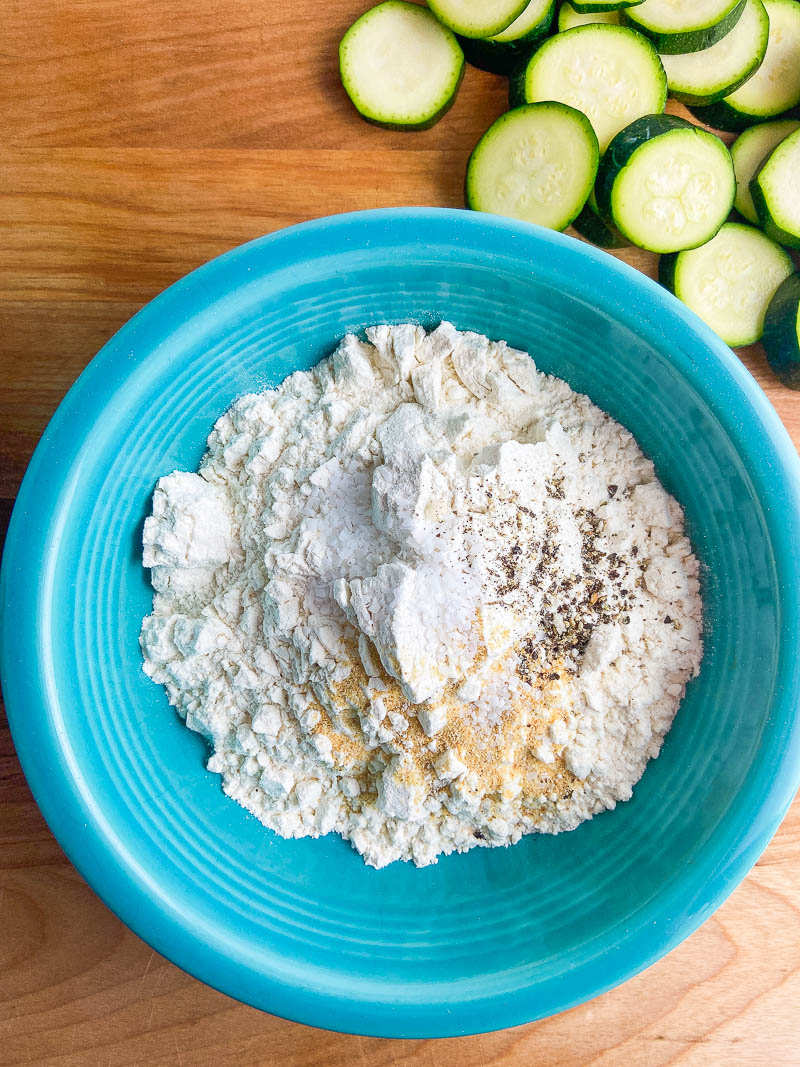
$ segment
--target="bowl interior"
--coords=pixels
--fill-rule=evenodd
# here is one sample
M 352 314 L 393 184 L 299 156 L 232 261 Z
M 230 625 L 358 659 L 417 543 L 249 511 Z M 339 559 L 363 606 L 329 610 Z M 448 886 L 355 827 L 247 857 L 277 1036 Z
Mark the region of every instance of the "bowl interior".
M 752 815 L 792 727 L 779 698 L 787 684 L 779 635 L 787 623 L 785 569 L 775 539 L 751 426 L 759 417 L 686 312 L 570 241 L 441 212 L 426 223 L 412 216 L 305 230 L 246 247 L 179 283 L 113 341 L 70 397 L 50 431 L 50 473 L 31 470 L 47 508 L 29 492 L 22 507 L 41 532 L 42 559 L 36 623 L 45 707 L 36 741 L 53 777 L 70 778 L 72 799 L 47 803 L 43 779 L 34 787 L 49 819 L 86 875 L 118 912 L 161 950 L 212 983 L 261 1007 L 331 1028 L 393 1034 L 460 1033 L 506 1026 L 565 1007 L 639 969 L 699 923 L 716 901 L 711 886 L 742 876 L 733 863 L 753 845 Z M 172 470 L 196 468 L 213 421 L 237 395 L 276 383 L 328 354 L 343 333 L 376 322 L 419 321 L 430 326 L 443 318 L 530 351 L 539 368 L 564 378 L 629 428 L 686 511 L 690 536 L 703 562 L 707 653 L 658 760 L 651 762 L 631 801 L 560 837 L 532 836 L 511 849 L 475 850 L 421 870 L 399 863 L 376 873 L 339 839 L 282 841 L 223 795 L 218 777 L 205 771 L 206 745 L 187 730 L 140 668 L 138 629 L 152 597 L 140 553 L 141 527 L 157 477 Z

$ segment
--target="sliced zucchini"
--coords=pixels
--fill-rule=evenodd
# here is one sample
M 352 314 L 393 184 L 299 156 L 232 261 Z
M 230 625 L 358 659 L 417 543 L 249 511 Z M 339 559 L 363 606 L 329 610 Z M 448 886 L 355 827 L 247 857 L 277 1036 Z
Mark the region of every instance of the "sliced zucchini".
M 711 240 L 698 248 L 662 257 L 659 266 L 659 280 L 689 307 L 731 347 L 754 343 L 762 337 L 767 308 L 780 283 L 792 273 L 793 265 L 787 253 L 757 229 L 746 224 L 726 223 Z
M 559 9 L 558 16 L 558 31 L 561 32 L 582 25 L 603 23 L 615 25 L 620 25 L 620 16 L 619 9 L 605 9 L 601 11 L 587 12 L 578 12 L 569 0 L 564 0 Z
M 527 39 L 537 39 L 548 30 L 553 18 L 555 7 L 555 0 L 530 0 L 521 15 L 504 30 L 489 39 L 495 42 L 500 43 L 509 43 Z
M 734 206 L 743 217 L 754 224 L 758 224 L 758 219 L 749 188 L 749 184 L 760 165 L 778 144 L 800 127 L 800 120 L 778 120 L 771 122 L 761 123 L 746 130 L 739 135 L 730 149 L 735 171 L 737 187 Z
M 579 214 L 572 222 L 572 228 L 585 239 L 602 248 L 611 249 L 627 247 L 629 243 L 613 224 L 601 218 L 597 205 L 594 189 L 588 199 L 586 204 Z
M 743 12 L 745 0 L 646 0 L 634 10 L 624 12 L 623 21 L 631 25 L 652 40 L 660 54 L 679 54 L 707 49 L 727 34 L 734 26 Z
M 722 38 L 704 50 L 681 54 L 660 56 L 666 72 L 670 92 L 675 98 L 687 104 L 706 105 L 727 96 L 745 82 L 760 66 L 766 52 L 769 32 L 769 19 L 761 0 L 746 0 L 745 9 L 734 27 Z
M 537 46 L 541 38 L 549 31 L 555 12 L 555 0 L 530 0 L 522 14 L 505 30 L 493 37 L 482 39 L 461 37 L 460 42 L 467 61 L 474 66 L 493 73 L 506 74 L 528 57 Z
M 339 46 L 339 64 L 342 83 L 353 104 L 365 119 L 382 127 L 402 129 L 422 129 L 430 127 L 452 106 L 464 72 L 464 56 L 455 36 L 426 9 L 403 0 L 386 0 L 361 16 L 344 35 Z
M 582 14 L 600 13 L 615 10 L 620 10 L 626 8 L 640 5 L 645 0 L 573 0 L 573 5 L 576 11 Z
M 795 0 L 763 0 L 769 19 L 769 40 L 764 60 L 754 74 L 738 89 L 723 99 L 703 108 L 692 108 L 693 113 L 703 122 L 718 129 L 729 131 L 739 131 L 756 122 L 790 112 L 800 104 L 800 4 Z
M 767 309 L 762 340 L 769 364 L 782 383 L 790 388 L 800 389 L 800 274 L 794 273 L 785 279 L 777 289 Z
M 800 129 L 787 137 L 772 151 L 757 171 L 750 183 L 750 191 L 759 221 L 766 234 L 782 244 L 794 248 L 800 248 Z
M 461 36 L 472 38 L 484 38 L 496 35 L 508 27 L 520 16 L 527 5 L 528 0 L 429 0 L 429 7 L 440 22 Z
M 511 104 L 556 100 L 578 109 L 588 116 L 597 135 L 601 153 L 605 151 L 612 137 L 637 117 L 663 111 L 666 101 L 666 77 L 660 60 L 652 45 L 638 33 L 624 27 L 602 24 L 592 24 L 573 28 L 546 40 L 510 81 Z
M 601 215 L 614 223 L 623 235 L 636 245 L 651 251 L 664 253 L 693 248 L 711 239 L 729 215 L 735 192 L 735 179 L 729 151 L 717 136 L 673 115 L 654 115 L 637 119 L 613 139 L 600 165 L 596 187 L 597 200 Z
M 471 209 L 507 216 L 558 230 L 564 229 L 579 213 L 591 191 L 597 171 L 599 152 L 596 136 L 587 117 L 573 108 L 558 102 L 527 104 L 504 114 L 489 128 L 478 143 L 468 162 L 466 180 L 466 204 Z

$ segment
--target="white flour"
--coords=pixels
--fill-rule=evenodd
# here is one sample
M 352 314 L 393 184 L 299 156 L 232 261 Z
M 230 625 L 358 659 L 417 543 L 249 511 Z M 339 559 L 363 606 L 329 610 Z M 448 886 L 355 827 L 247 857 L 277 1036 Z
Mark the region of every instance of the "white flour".
M 376 867 L 401 858 L 427 865 L 441 853 L 516 842 L 525 832 L 565 830 L 629 797 L 649 758 L 655 757 L 702 654 L 698 565 L 684 534 L 681 508 L 664 490 L 630 434 L 562 381 L 538 373 L 528 355 L 444 324 L 428 335 L 418 326 L 373 327 L 367 344 L 350 336 L 311 372 L 297 372 L 272 391 L 241 397 L 215 425 L 199 473 L 174 473 L 159 480 L 144 531 L 144 558 L 157 594 L 140 633 L 146 673 L 165 687 L 171 703 L 214 747 L 208 767 L 222 775 L 224 790 L 280 835 L 295 837 L 338 832 Z

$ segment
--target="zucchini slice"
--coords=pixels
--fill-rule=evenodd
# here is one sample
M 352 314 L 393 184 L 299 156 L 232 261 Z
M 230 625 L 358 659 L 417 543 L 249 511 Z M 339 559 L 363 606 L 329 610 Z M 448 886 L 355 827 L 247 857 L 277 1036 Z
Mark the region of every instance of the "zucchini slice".
M 673 115 L 654 115 L 637 119 L 613 139 L 600 165 L 596 187 L 597 200 L 601 215 L 613 222 L 632 243 L 651 251 L 665 253 L 693 248 L 711 239 L 728 216 L 734 199 L 735 179 L 729 151 L 717 136 Z
M 762 337 L 767 308 L 778 287 L 793 271 L 791 259 L 785 251 L 758 230 L 746 224 L 726 223 L 710 241 L 698 248 L 662 257 L 659 266 L 659 280 L 689 307 L 731 347 L 754 343 Z
M 729 131 L 739 131 L 756 122 L 790 112 L 800 104 L 800 4 L 795 0 L 763 0 L 769 19 L 769 41 L 763 62 L 753 75 L 738 89 L 721 100 L 704 108 L 692 108 L 693 113 L 703 122 L 718 129 Z
M 761 65 L 767 48 L 769 29 L 769 19 L 761 0 L 746 0 L 744 11 L 734 27 L 720 40 L 703 50 L 681 54 L 660 56 L 666 72 L 670 93 L 685 104 L 705 105 L 721 99 L 742 85 Z
M 460 37 L 460 43 L 467 60 L 471 65 L 493 73 L 507 74 L 522 61 L 527 58 L 537 46 L 540 39 L 548 32 L 553 21 L 555 10 L 555 0 L 530 0 L 522 14 L 505 30 L 493 37 L 482 39 Z
M 652 44 L 636 32 L 624 27 L 604 24 L 591 24 L 573 28 L 547 39 L 510 81 L 511 105 L 551 100 L 560 101 L 583 112 L 590 119 L 603 153 L 614 135 L 639 116 L 663 111 L 666 101 L 666 77 L 660 60 Z
M 787 137 L 772 151 L 760 167 L 751 181 L 749 187 L 758 219 L 766 234 L 782 244 L 794 248 L 800 248 L 800 129 Z
M 776 120 L 751 127 L 740 134 L 730 149 L 735 171 L 737 187 L 734 206 L 745 219 L 757 225 L 758 219 L 748 185 L 761 164 L 778 144 L 800 127 L 800 120 Z
M 508 43 L 531 39 L 535 40 L 548 30 L 554 16 L 555 0 L 530 0 L 521 15 L 504 30 L 489 39 L 498 43 Z
M 525 105 L 505 113 L 489 128 L 478 143 L 468 162 L 466 178 L 466 205 L 471 209 L 507 216 L 558 230 L 564 229 L 579 213 L 591 191 L 597 171 L 599 152 L 596 137 L 587 116 L 558 101 Z
M 782 383 L 790 388 L 800 389 L 800 274 L 794 273 L 785 279 L 777 289 L 767 309 L 762 340 L 769 364 Z
M 401 129 L 422 129 L 430 127 L 452 106 L 464 72 L 464 56 L 455 36 L 426 9 L 403 0 L 387 0 L 366 12 L 346 32 L 339 45 L 339 61 L 341 81 L 354 106 L 366 120 L 383 127 Z
M 522 13 L 527 5 L 527 0 L 429 0 L 429 7 L 439 21 L 461 36 L 472 38 L 481 38 L 490 37 L 499 33 L 511 25 Z
M 707 49 L 723 37 L 734 27 L 744 10 L 744 0 L 646 0 L 634 10 L 624 12 L 623 20 L 651 39 L 661 54 L 679 54 Z
M 601 11 L 587 12 L 579 12 L 568 0 L 564 0 L 559 9 L 557 25 L 560 32 L 582 25 L 603 23 L 615 25 L 620 25 L 620 13 L 618 9 L 605 9 Z

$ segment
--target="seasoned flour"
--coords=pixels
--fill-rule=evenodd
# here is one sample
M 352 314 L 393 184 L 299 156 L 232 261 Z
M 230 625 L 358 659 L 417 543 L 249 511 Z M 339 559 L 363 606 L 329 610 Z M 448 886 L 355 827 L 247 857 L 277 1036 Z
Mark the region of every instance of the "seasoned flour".
M 443 323 L 429 334 L 414 324 L 368 328 L 367 343 L 347 335 L 333 355 L 308 372 L 296 372 L 274 390 L 242 397 L 216 422 L 199 473 L 174 473 L 160 479 L 144 530 L 144 557 L 155 591 L 153 611 L 141 628 L 144 668 L 191 727 L 207 736 L 214 750 L 208 767 L 222 776 L 224 790 L 280 835 L 294 837 L 338 832 L 378 868 L 398 858 L 428 865 L 442 853 L 516 842 L 525 832 L 565 830 L 629 797 L 649 758 L 655 757 L 702 655 L 698 565 L 683 531 L 683 515 L 628 432 L 562 381 L 539 373 L 529 355 Z

